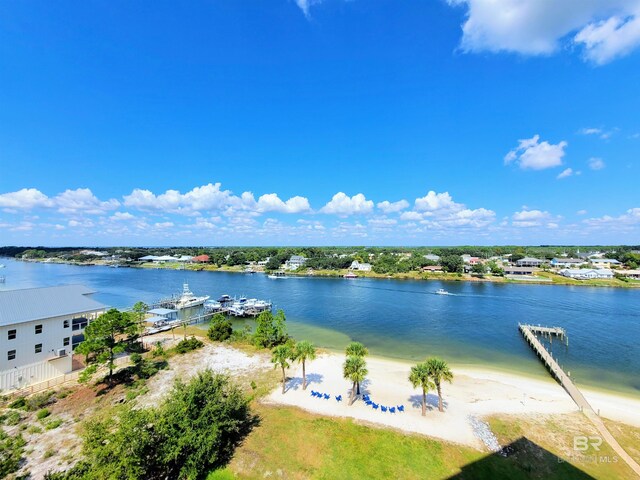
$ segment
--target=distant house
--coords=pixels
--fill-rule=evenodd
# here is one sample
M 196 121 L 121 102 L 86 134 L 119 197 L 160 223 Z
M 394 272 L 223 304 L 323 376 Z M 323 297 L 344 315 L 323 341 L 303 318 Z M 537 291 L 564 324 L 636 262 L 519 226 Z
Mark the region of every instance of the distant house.
M 108 255 L 108 253 L 94 250 L 81 250 L 79 253 L 83 255 L 90 256 L 92 256 L 103 257 Z
M 371 271 L 372 267 L 371 264 L 367 263 L 361 263 L 356 260 L 354 260 L 351 264 L 349 268 L 351 270 L 364 271 L 366 272 Z
M 590 262 L 593 267 L 599 269 L 606 268 L 610 269 L 614 267 L 618 267 L 622 264 L 618 260 L 606 258 L 591 258 Z
M 480 258 L 478 257 L 474 257 L 470 255 L 466 254 L 465 254 L 461 256 L 464 263 L 470 265 L 474 265 L 480 262 Z
M 208 255 L 204 254 L 202 255 L 194 256 L 191 260 L 195 263 L 207 263 L 210 261 L 210 257 Z
M 516 266 L 521 267 L 540 267 L 544 262 L 545 264 L 545 260 L 543 260 L 531 257 L 526 257 L 516 261 Z
M 439 263 L 441 258 L 440 256 L 433 254 L 426 254 L 428 255 L 424 255 L 424 258 L 429 261 L 436 263 Z
M 83 332 L 88 323 L 105 311 L 107 307 L 91 298 L 94 291 L 81 285 L 68 285 L 52 287 L 23 289 L 0 291 L 0 390 L 13 390 L 63 375 L 72 371 L 72 349 L 84 339 Z
M 422 271 L 425 272 L 441 272 L 443 269 L 443 267 L 439 265 L 429 265 L 421 268 Z
M 559 271 L 559 274 L 569 278 L 581 280 L 594 279 L 611 279 L 615 276 L 612 271 L 607 269 L 571 269 L 567 268 Z
M 634 279 L 640 279 L 640 270 L 636 269 L 634 270 L 616 270 L 615 273 L 621 276 Z
M 514 267 L 504 267 L 503 271 L 505 275 L 533 275 L 535 271 L 535 268 L 531 266 L 518 266 Z
M 189 263 L 192 262 L 193 258 L 192 256 L 184 255 L 180 256 L 182 257 L 176 259 L 176 261 L 185 263 Z
M 289 260 L 288 259 L 285 263 L 285 267 L 283 267 L 287 270 L 295 270 L 305 265 L 307 259 L 305 257 L 298 255 L 292 255 Z
M 575 267 L 588 264 L 585 260 L 578 258 L 553 258 L 550 262 L 551 266 L 561 268 L 566 268 Z

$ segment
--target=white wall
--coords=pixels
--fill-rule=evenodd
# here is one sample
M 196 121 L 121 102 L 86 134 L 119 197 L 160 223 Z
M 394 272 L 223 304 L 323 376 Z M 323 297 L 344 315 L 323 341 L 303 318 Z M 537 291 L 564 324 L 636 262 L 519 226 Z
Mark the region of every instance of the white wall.
M 96 313 L 70 315 L 0 327 L 0 390 L 4 390 L 22 387 L 67 373 L 72 372 L 72 336 L 81 332 L 81 330 L 72 331 L 73 318 L 85 317 L 90 320 L 96 317 Z M 66 349 L 66 357 L 57 358 L 57 349 Z M 16 358 L 8 361 L 8 352 L 12 350 L 16 350 Z M 16 338 L 9 340 L 8 335 L 9 330 L 16 330 Z M 43 344 L 41 353 L 35 353 L 35 344 Z M 42 325 L 42 333 L 35 334 L 35 325 Z M 63 340 L 68 337 L 70 343 L 65 346 Z M 64 327 L 64 320 L 68 320 L 68 328 Z

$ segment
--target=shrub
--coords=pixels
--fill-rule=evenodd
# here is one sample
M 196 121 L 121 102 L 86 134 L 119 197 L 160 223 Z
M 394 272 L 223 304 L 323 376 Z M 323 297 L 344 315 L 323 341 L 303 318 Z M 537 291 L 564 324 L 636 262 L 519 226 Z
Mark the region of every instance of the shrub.
M 53 396 L 53 392 L 49 391 L 36 394 L 26 399 L 26 406 L 27 410 L 32 411 L 38 410 L 54 402 Z
M 85 429 L 83 451 L 87 460 L 78 464 L 66 473 L 47 473 L 46 480 L 56 480 L 119 478 L 143 478 L 152 480 L 170 478 L 194 479 L 203 477 L 203 472 L 222 467 L 229 461 L 236 446 L 252 427 L 254 420 L 250 413 L 248 401 L 239 388 L 230 382 L 228 377 L 214 374 L 209 370 L 200 373 L 186 384 L 178 382 L 160 407 L 142 408 L 121 407 L 115 416 L 107 419 L 89 421 Z
M 180 354 L 183 354 L 196 349 L 203 347 L 204 343 L 195 337 L 191 337 L 191 338 L 183 340 L 178 343 L 175 348 L 176 352 Z
M 55 455 L 55 451 L 51 449 L 50 449 L 46 451 L 43 456 L 44 459 L 47 459 Z
M 3 478 L 19 469 L 24 450 L 25 442 L 21 435 L 11 436 L 0 429 L 0 478 Z
M 36 415 L 37 419 L 40 420 L 41 420 L 49 416 L 50 415 L 50 411 L 48 409 L 44 408 L 44 409 L 39 410 Z
M 45 429 L 47 430 L 51 430 L 59 427 L 63 422 L 61 419 L 54 419 L 45 424 Z
M 4 423 L 9 426 L 17 425 L 20 421 L 21 421 L 22 417 L 19 411 L 13 410 L 12 410 L 5 415 Z
M 9 404 L 9 408 L 17 409 L 24 408 L 26 405 L 26 401 L 25 397 L 20 397 L 15 400 Z
M 36 425 L 32 425 L 28 427 L 27 432 L 31 434 L 38 434 L 42 433 L 42 429 L 38 426 Z
M 221 314 L 216 314 L 211 321 L 209 329 L 207 333 L 208 337 L 213 341 L 222 341 L 226 340 L 230 338 L 233 332 L 232 323 Z
M 166 353 L 161 343 L 159 341 L 152 352 L 152 356 L 157 357 L 162 357 L 166 356 Z

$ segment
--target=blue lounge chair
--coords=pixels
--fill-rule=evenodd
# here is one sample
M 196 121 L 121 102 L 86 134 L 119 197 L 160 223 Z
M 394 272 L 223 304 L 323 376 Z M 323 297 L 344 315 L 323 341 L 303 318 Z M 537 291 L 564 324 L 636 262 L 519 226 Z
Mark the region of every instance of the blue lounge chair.
M 337 395 L 339 396 L 335 396 L 335 398 L 337 402 L 341 402 L 342 400 L 342 395 Z
M 382 412 L 386 412 L 387 411 L 387 407 L 385 406 L 381 406 L 381 408 Z
M 311 396 L 316 396 L 317 394 L 317 392 L 312 390 L 311 392 Z
M 365 403 L 365 405 L 369 406 L 370 405 L 373 403 L 371 400 L 366 400 Z
M 330 398 L 330 395 L 325 393 L 324 395 L 324 399 L 327 400 Z
M 377 410 L 379 406 L 378 404 L 374 403 L 373 402 L 372 407 Z
M 389 412 L 391 413 L 395 413 L 396 409 L 395 407 L 389 407 Z
M 400 406 L 397 406 L 398 411 L 400 412 L 404 412 L 404 406 L 402 405 L 398 405 Z

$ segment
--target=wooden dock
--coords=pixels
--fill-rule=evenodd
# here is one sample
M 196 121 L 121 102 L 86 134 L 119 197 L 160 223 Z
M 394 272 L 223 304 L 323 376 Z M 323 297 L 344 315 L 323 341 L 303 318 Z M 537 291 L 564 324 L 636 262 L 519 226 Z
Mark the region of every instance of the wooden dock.
M 560 327 L 547 327 L 523 324 L 519 324 L 519 329 L 525 339 L 552 375 L 568 393 L 580 409 L 592 422 L 596 427 L 602 436 L 619 456 L 625 461 L 636 474 L 640 477 L 640 466 L 622 447 L 617 441 L 583 395 L 538 338 L 537 339 L 536 333 L 547 337 L 551 340 L 555 336 L 568 344 L 568 337 L 565 330 Z

